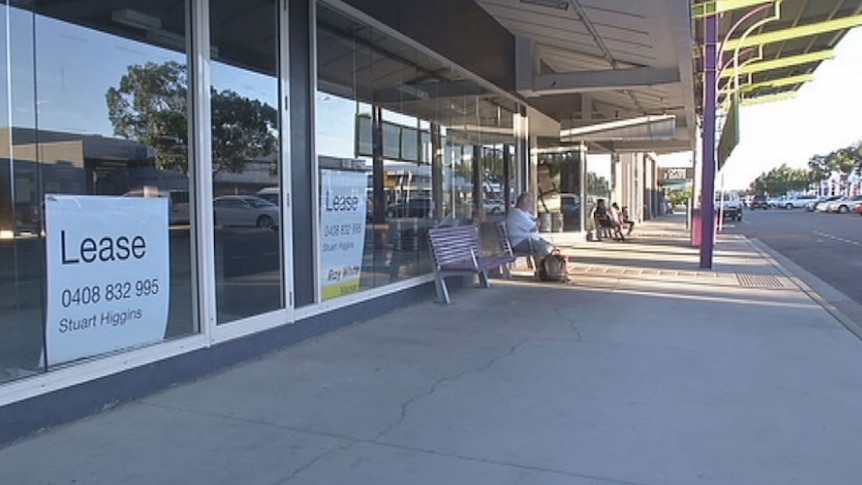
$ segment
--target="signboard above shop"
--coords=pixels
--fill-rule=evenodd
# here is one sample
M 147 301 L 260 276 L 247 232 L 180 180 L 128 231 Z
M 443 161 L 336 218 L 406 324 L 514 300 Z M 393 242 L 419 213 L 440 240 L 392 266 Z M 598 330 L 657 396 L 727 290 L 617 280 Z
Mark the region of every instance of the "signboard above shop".
M 672 183 L 677 183 L 694 180 L 694 169 L 690 167 L 663 167 L 658 169 L 658 178 L 659 184 Z

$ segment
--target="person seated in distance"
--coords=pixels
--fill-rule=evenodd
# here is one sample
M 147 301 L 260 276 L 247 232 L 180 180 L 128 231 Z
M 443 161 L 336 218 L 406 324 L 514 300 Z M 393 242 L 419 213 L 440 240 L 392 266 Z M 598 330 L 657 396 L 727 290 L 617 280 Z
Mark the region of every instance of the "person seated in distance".
M 626 234 L 627 236 L 631 234 L 635 226 L 635 222 L 631 218 L 627 206 L 623 206 L 620 212 L 621 216 L 622 226 L 628 228 Z M 614 202 L 613 206 L 615 207 L 618 205 Z
M 515 253 L 527 253 L 533 255 L 538 269 L 546 257 L 554 252 L 554 245 L 539 236 L 538 231 L 539 227 L 538 220 L 533 214 L 533 199 L 530 193 L 524 192 L 518 198 L 515 206 L 509 213 L 506 220 L 506 225 L 510 243 Z
M 591 217 L 594 222 L 596 229 L 596 240 L 601 241 L 603 233 L 608 232 L 616 241 L 624 241 L 625 239 L 622 233 L 619 212 L 615 210 L 616 204 L 609 208 L 607 207 L 605 199 L 601 198 L 596 200 L 597 202 Z

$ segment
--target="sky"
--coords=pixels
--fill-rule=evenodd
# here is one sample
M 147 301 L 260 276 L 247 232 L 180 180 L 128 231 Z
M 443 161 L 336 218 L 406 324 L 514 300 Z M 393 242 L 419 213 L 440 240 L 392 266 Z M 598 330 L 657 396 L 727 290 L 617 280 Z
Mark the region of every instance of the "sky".
M 815 79 L 801 87 L 795 99 L 744 107 L 740 111 L 740 142 L 717 178 L 718 184 L 723 174 L 726 189 L 745 189 L 758 175 L 784 163 L 794 168 L 804 168 L 811 157 L 818 154 L 824 154 L 862 140 L 862 28 L 856 28 L 848 33 L 837 46 L 835 59 L 823 61 L 815 72 Z M 692 158 L 689 153 L 662 157 L 662 165 L 669 165 L 676 161 L 683 165 Z

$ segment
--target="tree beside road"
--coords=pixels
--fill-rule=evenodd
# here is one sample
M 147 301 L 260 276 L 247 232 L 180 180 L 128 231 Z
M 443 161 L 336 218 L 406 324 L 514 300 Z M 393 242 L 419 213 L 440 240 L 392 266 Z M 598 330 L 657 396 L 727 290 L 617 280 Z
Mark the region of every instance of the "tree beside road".
M 813 155 L 808 162 L 808 168 L 792 168 L 784 164 L 761 174 L 749 185 L 749 192 L 756 194 L 782 194 L 806 191 L 833 177 L 838 179 L 841 187 L 846 187 L 852 175 L 862 175 L 862 140 L 849 146 L 837 149 L 825 155 Z

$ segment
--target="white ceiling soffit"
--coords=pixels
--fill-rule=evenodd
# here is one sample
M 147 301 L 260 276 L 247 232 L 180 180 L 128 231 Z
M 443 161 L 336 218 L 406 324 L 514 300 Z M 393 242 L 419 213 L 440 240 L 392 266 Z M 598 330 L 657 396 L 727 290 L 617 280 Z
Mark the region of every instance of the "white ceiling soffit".
M 569 110 L 573 104 L 582 106 L 579 112 L 551 112 L 543 106 L 543 111 L 556 119 L 625 118 L 650 115 L 673 114 L 680 118 L 683 129 L 675 135 L 691 142 L 695 139 L 695 117 L 690 0 L 475 0 L 491 15 L 518 38 L 516 76 L 521 94 L 528 98 L 565 95 L 582 98 L 579 103 L 553 103 Z

